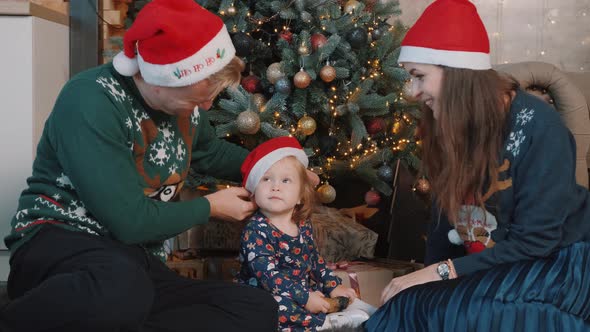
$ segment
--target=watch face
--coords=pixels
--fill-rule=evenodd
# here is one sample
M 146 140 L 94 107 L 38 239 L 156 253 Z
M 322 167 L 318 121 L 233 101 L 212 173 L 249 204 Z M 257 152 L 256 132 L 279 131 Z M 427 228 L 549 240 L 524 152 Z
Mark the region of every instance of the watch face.
M 438 265 L 437 270 L 438 274 L 442 277 L 441 278 L 446 280 L 448 278 L 449 272 L 449 268 L 448 264 L 444 263 L 442 263 Z

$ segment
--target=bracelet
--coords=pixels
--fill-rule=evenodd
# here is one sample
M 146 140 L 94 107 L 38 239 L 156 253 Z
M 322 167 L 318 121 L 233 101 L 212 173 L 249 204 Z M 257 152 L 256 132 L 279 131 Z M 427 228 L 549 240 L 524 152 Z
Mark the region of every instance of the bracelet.
M 450 279 L 454 279 L 458 277 L 458 276 L 454 267 L 454 265 L 451 259 L 447 259 L 447 261 L 446 262 L 449 267 L 449 277 Z

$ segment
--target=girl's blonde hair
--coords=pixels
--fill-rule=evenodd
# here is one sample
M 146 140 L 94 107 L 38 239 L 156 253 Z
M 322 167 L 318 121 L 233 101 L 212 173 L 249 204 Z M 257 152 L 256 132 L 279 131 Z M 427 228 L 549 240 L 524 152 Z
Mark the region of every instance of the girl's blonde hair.
M 298 223 L 299 221 L 304 220 L 311 218 L 312 213 L 316 203 L 316 194 L 315 190 L 313 186 L 309 180 L 307 175 L 307 171 L 303 164 L 293 156 L 289 156 L 285 158 L 288 158 L 294 160 L 296 165 L 298 175 L 300 179 L 301 186 L 300 193 L 301 199 L 300 203 L 294 209 L 292 218 L 294 222 Z

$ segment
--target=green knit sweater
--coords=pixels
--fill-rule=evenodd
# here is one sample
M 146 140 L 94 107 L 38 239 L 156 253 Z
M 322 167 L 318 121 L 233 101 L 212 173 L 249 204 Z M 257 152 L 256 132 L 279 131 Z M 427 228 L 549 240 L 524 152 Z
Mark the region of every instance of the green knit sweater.
M 211 209 L 206 198 L 180 202 L 175 201 L 191 166 L 199 172 L 231 180 L 240 180 L 239 167 L 247 154 L 247 150 L 217 138 L 205 112 L 196 109 L 190 116 L 176 117 L 151 109 L 144 101 L 132 79 L 118 75 L 110 63 L 78 74 L 64 86 L 47 121 L 39 143 L 31 177 L 27 181 L 28 187 L 21 195 L 17 212 L 11 223 L 12 231 L 5 239 L 6 246 L 13 252 L 36 233 L 43 225 L 52 224 L 69 229 L 112 238 L 127 244 L 141 244 L 156 254 L 164 255 L 161 245 L 163 241 L 195 225 L 207 223 Z

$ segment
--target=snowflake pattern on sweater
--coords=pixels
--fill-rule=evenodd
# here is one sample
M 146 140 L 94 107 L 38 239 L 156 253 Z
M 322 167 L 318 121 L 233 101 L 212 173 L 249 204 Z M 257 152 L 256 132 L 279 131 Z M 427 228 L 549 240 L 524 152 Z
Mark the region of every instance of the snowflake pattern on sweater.
M 309 292 L 318 290 L 328 296 L 332 290 L 341 284 L 341 280 L 326 265 L 323 259 L 317 250 L 313 240 L 313 233 L 310 221 L 300 221 L 299 226 L 299 236 L 293 237 L 284 233 L 270 223 L 262 213 L 256 212 L 242 232 L 240 255 L 241 269 L 237 278 L 238 282 L 263 289 L 271 293 L 279 305 L 279 328 L 291 331 L 313 331 L 324 323 L 325 317 L 324 313 L 314 314 L 307 311 L 304 307 L 307 302 Z
M 39 143 L 32 176 L 28 180 L 28 187 L 21 195 L 17 211 L 12 221 L 12 231 L 4 241 L 10 249 L 14 250 L 31 238 L 42 225 L 50 224 L 91 234 L 116 238 L 122 242 L 141 245 L 161 258 L 166 258 L 161 242 L 197 224 L 207 222 L 209 214 L 209 203 L 204 199 L 191 204 L 159 204 L 176 199 L 188 174 L 191 162 L 202 171 L 213 171 L 228 179 L 238 179 L 239 165 L 248 151 L 218 139 L 205 114 L 201 115 L 197 108 L 188 116 L 174 116 L 152 109 L 144 102 L 132 78 L 119 76 L 110 63 L 78 74 L 64 86 L 48 119 Z

